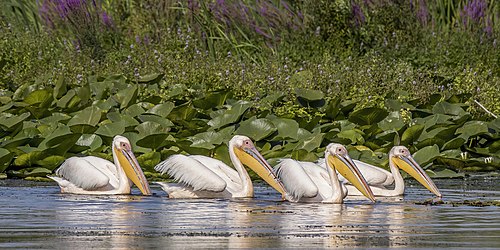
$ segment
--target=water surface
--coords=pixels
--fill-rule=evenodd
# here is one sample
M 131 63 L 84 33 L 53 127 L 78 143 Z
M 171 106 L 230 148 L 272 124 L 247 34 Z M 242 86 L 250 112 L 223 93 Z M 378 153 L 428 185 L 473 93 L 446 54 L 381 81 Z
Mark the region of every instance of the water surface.
M 165 193 L 158 187 L 152 186 L 154 195 L 149 197 L 140 196 L 137 189 L 133 189 L 133 195 L 113 196 L 94 196 L 59 194 L 59 188 L 51 183 L 39 183 L 11 180 L 0 180 L 0 247 L 13 248 L 107 248 L 304 248 L 343 247 L 452 247 L 475 248 L 481 247 L 500 248 L 500 210 L 498 206 L 475 207 L 466 205 L 454 206 L 449 202 L 462 202 L 466 200 L 492 201 L 500 199 L 500 177 L 475 177 L 467 179 L 435 180 L 447 204 L 437 205 L 416 205 L 434 196 L 417 183 L 407 181 L 408 186 L 404 197 L 390 198 L 381 198 L 374 204 L 365 199 L 349 199 L 342 205 L 279 202 L 279 195 L 271 189 L 258 183 L 255 188 L 256 195 L 255 199 L 223 200 L 172 200 L 165 197 Z

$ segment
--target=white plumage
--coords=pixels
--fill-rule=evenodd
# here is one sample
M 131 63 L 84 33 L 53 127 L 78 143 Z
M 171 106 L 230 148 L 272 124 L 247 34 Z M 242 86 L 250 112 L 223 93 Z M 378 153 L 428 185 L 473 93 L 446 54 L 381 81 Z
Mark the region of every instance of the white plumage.
M 92 156 L 86 157 L 72 157 L 67 159 L 55 172 L 60 178 L 67 180 L 70 184 L 83 190 L 90 190 L 88 191 L 101 190 L 103 191 L 117 189 L 119 185 L 118 174 L 114 164 L 107 160 Z
M 131 150 L 130 142 L 124 136 L 116 136 L 113 141 L 112 151 L 114 160 L 116 164 L 104 159 L 92 156 L 82 157 L 71 157 L 64 161 L 61 165 L 55 172 L 56 176 L 47 176 L 57 182 L 61 189 L 61 193 L 90 194 L 129 194 L 133 183 L 137 185 L 143 194 L 147 195 L 151 194 L 147 181 Z M 119 159 L 123 159 L 121 164 Z
M 303 163 L 292 159 L 282 159 L 276 167 L 275 165 L 275 170 L 276 174 L 281 180 L 284 184 L 286 189 L 293 198 L 295 200 L 299 200 L 303 198 L 312 198 L 318 195 L 319 190 L 315 183 L 304 169 Z
M 155 166 L 155 170 L 163 174 L 166 173 L 175 180 L 187 186 L 192 187 L 193 191 L 205 190 L 215 192 L 222 192 L 226 187 L 226 182 L 217 174 L 212 171 L 205 165 L 208 161 L 202 162 L 196 160 L 196 157 L 183 155 L 177 154 L 179 155 L 172 155 L 164 161 Z M 209 161 L 219 161 L 209 157 Z M 234 172 L 234 169 L 230 170 Z
M 169 174 L 175 180 L 180 183 L 157 182 L 167 193 L 170 198 L 224 198 L 253 197 L 253 186 L 249 176 L 243 165 L 242 156 L 246 165 L 259 174 L 267 182 L 274 187 L 281 185 L 270 180 L 268 176 L 272 175 L 271 168 L 256 149 L 249 137 L 236 135 L 228 142 L 229 154 L 232 162 L 236 170 L 219 160 L 204 156 L 198 155 L 184 156 L 186 155 L 175 155 L 171 156 L 164 161 L 155 166 L 155 170 L 160 172 Z M 283 193 L 285 191 L 277 190 Z
M 400 196 L 404 194 L 405 186 L 404 181 L 399 170 L 401 168 L 412 176 L 438 196 L 441 196 L 440 192 L 432 181 L 421 167 L 415 162 L 407 148 L 403 146 L 394 146 L 389 153 L 389 165 L 391 172 L 358 160 L 354 160 L 354 162 L 368 183 L 375 196 L 384 196 L 388 197 L 393 196 Z M 357 189 L 350 185 L 346 185 L 349 195 L 362 195 Z M 401 167 L 394 163 L 394 159 L 400 159 Z M 390 189 L 386 186 L 394 185 L 394 188 Z
M 276 173 L 289 193 L 292 201 L 311 202 L 341 203 L 347 194 L 346 188 L 339 180 L 336 172 L 329 166 L 323 167 L 311 162 L 303 162 L 290 159 L 282 159 L 275 168 Z M 343 158 L 342 162 L 345 162 L 355 168 L 354 164 L 350 162 L 347 152 L 341 144 L 333 144 L 328 145 L 324 155 Z M 363 179 L 356 170 L 351 171 L 349 166 L 347 168 L 353 174 L 350 176 L 357 176 L 356 180 Z M 373 196 L 369 194 L 369 198 L 373 200 Z M 361 185 L 365 184 L 363 180 Z M 366 184 L 365 188 L 369 189 Z

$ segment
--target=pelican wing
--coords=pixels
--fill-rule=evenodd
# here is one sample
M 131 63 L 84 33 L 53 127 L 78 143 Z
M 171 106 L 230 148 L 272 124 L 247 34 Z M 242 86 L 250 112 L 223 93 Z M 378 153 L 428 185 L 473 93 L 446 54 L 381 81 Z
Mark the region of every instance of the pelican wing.
M 113 186 L 118 186 L 118 180 L 115 165 L 107 160 L 91 156 L 86 157 L 72 157 L 65 160 L 61 166 L 56 171 L 56 175 L 57 175 L 77 186 L 85 190 L 95 190 L 110 184 Z
M 304 170 L 314 183 L 315 183 L 318 188 L 318 192 L 324 197 L 330 197 L 332 193 L 332 189 L 331 182 L 329 175 L 326 169 L 312 162 L 300 162 Z
M 394 181 L 393 175 L 388 171 L 379 167 L 374 166 L 364 162 L 357 160 L 353 160 L 356 165 L 365 179 L 369 185 L 380 186 L 384 186 L 392 184 Z
M 308 175 L 304 170 L 300 162 L 292 159 L 282 159 L 279 163 L 274 169 L 278 177 L 282 182 L 288 192 L 294 199 L 298 200 L 303 197 L 309 198 L 314 197 L 318 194 L 318 188 Z
M 210 157 L 199 155 L 191 155 L 188 157 L 203 163 L 203 165 L 209 169 L 216 174 L 225 181 L 228 189 L 233 190 L 238 190 L 242 188 L 242 184 L 241 179 L 237 171 L 221 161 Z
M 226 182 L 220 177 L 206 166 L 204 162 L 184 155 L 177 154 L 171 156 L 164 161 L 155 166 L 155 170 L 162 173 L 166 173 L 179 182 L 192 187 L 194 191 L 199 191 L 201 190 L 217 192 L 222 192 L 226 187 Z
M 382 186 L 391 185 L 394 181 L 392 174 L 388 171 L 379 167 L 374 166 L 364 162 L 357 160 L 353 160 L 368 184 L 375 186 Z M 316 162 L 323 168 L 327 168 L 323 157 Z M 344 183 L 349 182 L 341 175 L 339 175 L 339 180 Z

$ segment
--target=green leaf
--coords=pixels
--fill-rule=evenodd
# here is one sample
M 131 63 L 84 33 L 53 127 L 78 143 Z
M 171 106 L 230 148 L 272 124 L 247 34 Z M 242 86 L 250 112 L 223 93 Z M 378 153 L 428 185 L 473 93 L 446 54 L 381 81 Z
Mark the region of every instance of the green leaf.
M 101 137 L 95 134 L 82 134 L 75 144 L 75 145 L 84 147 L 88 147 L 91 151 L 95 151 L 98 148 L 103 144 Z
M 161 125 L 165 128 L 168 128 L 174 126 L 174 124 L 169 120 L 165 118 L 155 115 L 143 114 L 145 115 L 139 115 L 138 118 L 143 122 L 150 121 L 155 122 Z
M 279 92 L 274 92 L 270 94 L 269 94 L 263 98 L 262 98 L 261 102 L 269 105 L 273 105 L 277 102 L 281 101 L 285 95 L 283 92 L 277 91 Z
M 137 120 L 130 116 L 129 115 L 121 114 L 117 112 L 111 112 L 107 114 L 107 118 L 114 123 L 119 122 L 123 122 L 123 123 L 126 128 L 130 127 L 134 127 L 140 124 L 139 123 Z
M 8 131 L 12 131 L 18 126 L 22 124 L 22 122 L 30 116 L 30 113 L 24 113 L 20 115 L 16 116 L 15 115 L 10 117 L 7 116 L 3 113 L 1 113 L 0 116 L 0 128 L 1 128 Z
M 324 94 L 322 91 L 316 90 L 306 89 L 302 89 L 298 88 L 300 89 L 296 89 L 295 92 L 297 96 L 304 99 L 308 101 L 315 101 L 320 100 L 324 98 Z
M 65 157 L 57 155 L 53 155 L 45 158 L 36 162 L 37 165 L 44 167 L 44 168 L 49 170 L 53 170 L 59 166 L 64 162 L 65 158 Z M 51 173 L 51 171 L 48 172 Z
M 75 90 L 71 89 L 61 98 L 57 101 L 57 106 L 61 108 L 70 108 L 74 107 L 77 103 L 79 103 L 81 99 L 77 96 Z
M 362 126 L 365 125 L 372 125 L 377 123 L 381 121 L 388 116 L 389 113 L 385 110 L 380 108 L 374 107 L 370 107 L 372 108 L 366 108 L 353 112 L 349 117 L 349 121 L 350 121 L 357 124 Z
M 337 137 L 350 140 L 352 142 L 349 144 L 364 144 L 365 141 L 364 140 L 363 135 L 361 131 L 357 129 L 354 129 L 350 130 L 344 130 L 338 133 L 337 136 Z
M 449 169 L 443 169 L 445 170 L 438 171 L 434 171 L 428 170 L 426 171 L 428 174 L 430 178 L 461 178 L 465 177 L 465 174 L 463 173 L 458 173 L 453 171 Z
M 62 121 L 66 121 L 72 118 L 68 115 L 63 113 L 52 113 L 52 115 L 41 119 L 39 121 L 44 124 L 56 124 Z
M 11 102 L 7 103 L 7 104 L 0 107 L 0 113 L 2 113 L 11 109 L 14 105 L 14 103 L 12 102 Z
M 157 149 L 164 144 L 166 139 L 168 136 L 168 134 L 164 133 L 158 133 L 154 134 L 148 135 L 138 140 L 136 143 L 138 146 L 148 148 L 155 150 Z
M 332 120 L 335 119 L 341 110 L 340 106 L 341 100 L 340 98 L 334 98 L 336 99 L 331 99 L 326 107 L 325 114 L 326 112 L 326 117 Z
M 252 106 L 253 105 L 249 102 L 243 101 L 238 101 L 235 105 L 231 106 L 228 110 L 225 111 L 224 110 L 222 114 L 215 117 L 208 122 L 208 125 L 212 127 L 213 129 L 217 129 L 232 123 L 234 123 L 239 120 L 246 110 Z
M 128 107 L 136 103 L 137 96 L 138 94 L 138 90 L 137 85 L 131 85 L 133 86 L 128 86 L 128 87 L 119 91 L 116 95 L 117 100 L 120 104 L 120 108 L 123 109 Z
M 75 89 L 77 96 L 81 99 L 81 103 L 84 104 L 85 104 L 89 101 L 91 93 L 90 92 L 90 88 L 88 84 L 84 84 L 86 85 L 76 88 Z
M 140 124 L 135 128 L 139 133 L 139 134 L 144 136 L 147 135 L 160 134 L 169 132 L 167 131 L 169 130 L 165 128 L 161 126 L 162 125 L 155 122 L 147 121 Z
M 151 114 L 157 115 L 164 118 L 168 116 L 173 109 L 174 108 L 174 104 L 171 102 L 166 102 L 168 103 L 164 103 L 156 105 L 147 111 L 146 113 Z
M 99 100 L 105 99 L 107 97 L 106 93 L 109 92 L 106 90 L 111 90 L 113 87 L 113 83 L 114 82 L 105 80 L 103 81 L 95 81 L 91 80 L 90 82 L 89 80 L 89 86 L 91 91 L 95 96 L 96 99 Z
M 296 160 L 303 161 L 314 162 L 318 160 L 318 156 L 316 154 L 312 152 L 308 152 L 308 151 L 304 149 L 300 149 L 292 152 L 291 158 Z
M 488 124 L 489 128 L 493 129 L 498 134 L 500 134 L 500 118 L 495 118 L 497 119 L 493 120 Z
M 188 140 L 192 141 L 191 147 L 203 148 L 208 149 L 212 149 L 221 144 L 230 140 L 231 136 L 231 135 L 234 131 L 234 127 L 228 127 L 223 129 L 218 132 L 213 131 L 209 131 L 200 133 L 188 138 Z
M 236 130 L 236 134 L 245 135 L 251 138 L 255 141 L 261 140 L 267 137 L 273 133 L 277 130 L 271 121 L 265 118 L 256 119 L 256 117 L 253 117 L 240 123 L 240 127 Z
M 146 111 L 138 104 L 134 104 L 132 105 L 123 111 L 123 114 L 131 117 L 135 117 L 139 115 L 144 113 Z
M 428 146 L 421 149 L 416 152 L 413 156 L 416 162 L 422 166 L 426 166 L 429 162 L 430 163 L 440 155 L 439 147 L 436 145 L 432 145 L 434 146 Z
M 44 89 L 40 90 L 37 90 L 30 93 L 24 98 L 24 102 L 30 105 L 35 106 L 35 105 L 39 107 L 49 107 L 53 99 L 52 97 L 52 93 L 48 90 Z
M 401 137 L 401 144 L 404 145 L 409 145 L 414 142 L 419 138 L 423 131 L 425 126 L 420 124 L 416 124 L 406 129 L 403 133 Z
M 210 93 L 206 95 L 202 98 L 194 100 L 193 103 L 195 107 L 200 108 L 206 110 L 217 107 L 222 106 L 226 101 L 232 94 L 230 91 L 224 90 L 223 91 L 219 91 Z
M 154 171 L 154 167 L 161 161 L 161 156 L 160 152 L 158 152 L 152 151 L 141 155 L 137 157 L 137 160 L 141 168 L 145 169 L 145 170 L 153 172 Z
M 314 151 L 318 148 L 320 147 L 322 140 L 323 142 L 324 133 L 322 133 L 316 132 L 318 133 L 310 134 L 312 135 L 308 138 L 300 140 L 295 148 L 296 149 L 303 149 L 307 151 L 308 152 Z
M 488 126 L 486 122 L 480 121 L 470 121 L 465 123 L 462 127 L 457 129 L 455 134 L 460 134 L 464 139 L 470 137 L 488 133 Z
M 140 77 L 138 80 L 139 83 L 145 83 L 150 84 L 157 83 L 163 78 L 163 74 L 156 73 L 152 73 L 152 74 L 145 75 Z
M 196 109 L 193 106 L 191 102 L 188 102 L 181 105 L 175 107 L 168 116 L 168 118 L 172 121 L 182 122 L 191 121 L 198 113 Z
M 13 155 L 9 150 L 2 148 L 0 148 L 0 173 L 5 171 L 5 169 L 9 166 L 11 161 L 13 157 Z
M 378 123 L 379 128 L 385 131 L 394 130 L 398 130 L 405 126 L 405 124 L 401 115 L 399 111 L 392 111 L 394 112 L 390 112 L 388 116 L 383 120 Z
M 434 113 L 440 114 L 444 114 L 458 116 L 462 116 L 467 114 L 467 112 L 463 110 L 461 106 L 457 104 L 453 104 L 446 102 L 438 102 L 433 106 L 432 111 Z
M 112 138 L 117 135 L 122 135 L 125 131 L 126 126 L 126 122 L 123 120 L 118 120 L 120 121 L 105 124 L 100 126 L 99 127 L 95 132 L 95 134 L 101 135 L 107 137 Z
M 67 91 L 67 85 L 65 79 L 63 75 L 60 75 L 57 80 L 54 88 L 53 93 L 54 98 L 59 98 L 63 96 Z
M 274 116 L 268 116 L 267 118 L 271 121 L 276 128 L 278 132 L 278 133 L 274 139 L 277 140 L 282 140 L 290 138 L 293 139 L 298 139 L 299 124 L 294 120 L 285 118 L 281 118 Z
M 92 106 L 84 109 L 78 112 L 74 115 L 74 117 L 69 120 L 67 125 L 71 127 L 71 126 L 80 125 L 86 125 L 94 127 L 99 123 L 101 116 L 101 110 L 96 107 Z
M 27 167 L 31 166 L 35 164 L 35 162 L 39 161 L 47 157 L 47 153 L 46 153 L 43 151 L 31 151 L 33 152 L 26 153 L 19 156 L 14 160 L 13 164 L 14 166 Z
M 463 138 L 457 137 L 445 143 L 442 148 L 443 151 L 448 150 L 457 149 L 464 145 L 464 143 L 467 141 Z

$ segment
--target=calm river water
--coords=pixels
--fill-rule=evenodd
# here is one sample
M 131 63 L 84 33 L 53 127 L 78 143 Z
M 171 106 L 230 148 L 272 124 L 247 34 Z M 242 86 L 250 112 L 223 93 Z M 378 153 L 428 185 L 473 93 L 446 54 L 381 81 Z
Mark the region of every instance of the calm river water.
M 374 205 L 365 199 L 347 199 L 344 205 L 292 203 L 279 201 L 279 195 L 269 188 L 260 184 L 256 184 L 256 197 L 252 199 L 230 200 L 169 200 L 158 186 L 152 185 L 155 194 L 150 197 L 139 196 L 139 190 L 133 189 L 133 195 L 121 196 L 92 196 L 59 194 L 59 188 L 51 183 L 39 183 L 11 180 L 0 180 L 0 248 L 55 248 L 59 249 L 102 248 L 136 249 L 157 248 L 311 248 L 338 247 L 450 247 L 477 248 L 481 247 L 500 248 L 500 206 L 475 207 L 466 205 L 454 206 L 448 202 L 471 200 L 489 201 L 500 199 L 500 176 L 435 181 L 444 196 L 442 205 L 415 205 L 432 197 L 431 193 L 416 183 L 407 181 L 408 187 L 404 198 L 381 198 Z

